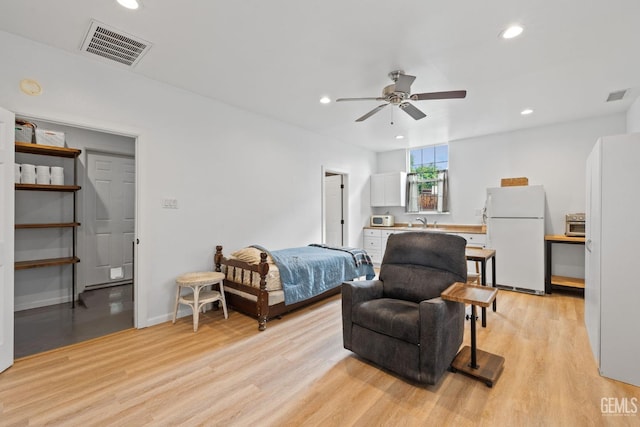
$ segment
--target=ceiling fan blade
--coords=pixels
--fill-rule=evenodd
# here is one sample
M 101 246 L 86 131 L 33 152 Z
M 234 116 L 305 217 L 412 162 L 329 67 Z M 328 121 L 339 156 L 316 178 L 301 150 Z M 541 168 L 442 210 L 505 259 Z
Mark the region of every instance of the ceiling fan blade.
M 426 115 L 420 110 L 413 105 L 407 102 L 402 102 L 404 103 L 399 104 L 399 108 L 400 108 L 416 120 L 419 120 L 427 116 Z
M 417 78 L 414 76 L 402 74 L 399 74 L 395 83 L 395 91 L 397 92 L 410 93 L 410 88 L 413 82 Z
M 443 99 L 466 98 L 466 90 L 456 90 L 458 91 L 453 91 L 435 92 L 415 94 L 411 95 L 410 99 L 415 101 L 422 100 L 434 100 Z
M 340 98 L 336 99 L 336 102 L 349 101 L 360 101 L 369 100 L 384 101 L 385 99 L 386 98 L 376 97 L 364 97 L 362 98 Z
M 384 104 L 382 104 L 375 108 L 356 120 L 356 122 L 360 122 L 365 120 L 379 111 L 388 105 L 390 104 L 386 103 Z

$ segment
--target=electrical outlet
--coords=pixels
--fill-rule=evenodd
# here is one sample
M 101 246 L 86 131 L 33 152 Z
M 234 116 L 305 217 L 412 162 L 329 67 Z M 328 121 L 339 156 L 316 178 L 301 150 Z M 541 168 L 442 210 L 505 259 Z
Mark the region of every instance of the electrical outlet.
M 162 207 L 166 209 L 178 209 L 178 206 L 177 199 L 170 199 L 166 198 L 168 199 L 162 199 Z

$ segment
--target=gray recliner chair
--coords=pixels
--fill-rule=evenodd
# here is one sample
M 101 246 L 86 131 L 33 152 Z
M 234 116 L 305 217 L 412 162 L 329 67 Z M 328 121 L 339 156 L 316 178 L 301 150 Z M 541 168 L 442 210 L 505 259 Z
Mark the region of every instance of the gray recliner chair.
M 462 344 L 464 329 L 465 304 L 441 300 L 440 293 L 454 282 L 467 282 L 467 267 L 465 255 L 466 240 L 459 236 L 426 232 L 410 232 L 389 236 L 378 280 L 343 282 L 342 290 L 343 343 L 345 348 L 378 365 L 416 382 L 427 384 L 436 384 L 450 365 Z

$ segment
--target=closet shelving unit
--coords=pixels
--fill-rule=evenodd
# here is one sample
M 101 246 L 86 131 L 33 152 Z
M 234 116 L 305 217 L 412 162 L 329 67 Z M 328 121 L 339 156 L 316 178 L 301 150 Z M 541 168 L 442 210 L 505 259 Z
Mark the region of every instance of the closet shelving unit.
M 77 183 L 77 163 L 81 150 L 77 149 L 36 144 L 16 142 L 15 147 L 16 153 L 23 153 L 66 158 L 73 159 L 73 185 L 53 185 L 27 184 L 15 183 L 15 191 L 27 191 L 68 192 L 73 193 L 73 220 L 69 222 L 43 223 L 23 223 L 15 225 L 15 229 L 36 229 L 59 228 L 72 228 L 72 241 L 71 256 L 67 257 L 29 260 L 15 262 L 14 270 L 20 270 L 65 265 L 72 265 L 72 290 L 71 297 L 72 307 L 75 307 L 76 279 L 76 264 L 81 261 L 77 256 L 77 228 L 80 224 L 77 220 L 76 204 L 77 202 L 77 192 L 82 188 Z

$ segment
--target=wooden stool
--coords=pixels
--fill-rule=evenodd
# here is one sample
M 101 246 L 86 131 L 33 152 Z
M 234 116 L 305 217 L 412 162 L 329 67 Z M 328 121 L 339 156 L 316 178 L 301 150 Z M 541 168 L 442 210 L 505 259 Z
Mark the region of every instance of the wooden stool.
M 225 319 L 229 318 L 228 317 L 223 285 L 224 274 L 219 272 L 195 272 L 183 274 L 176 279 L 177 288 L 173 319 L 173 323 L 175 323 L 179 303 L 185 304 L 191 307 L 193 314 L 193 324 L 194 332 L 198 330 L 199 313 L 201 309 L 204 313 L 204 306 L 209 303 L 220 301 L 222 305 Z M 219 284 L 219 291 L 203 289 L 209 286 L 214 285 Z M 192 292 L 184 295 L 180 295 L 183 288 L 190 288 Z
M 476 261 L 473 261 L 475 266 L 475 272 L 467 272 L 467 283 L 471 284 L 482 285 L 481 280 L 480 263 L 478 260 L 474 260 Z M 481 246 L 471 246 L 467 245 L 467 248 L 474 249 L 483 249 L 483 247 Z

